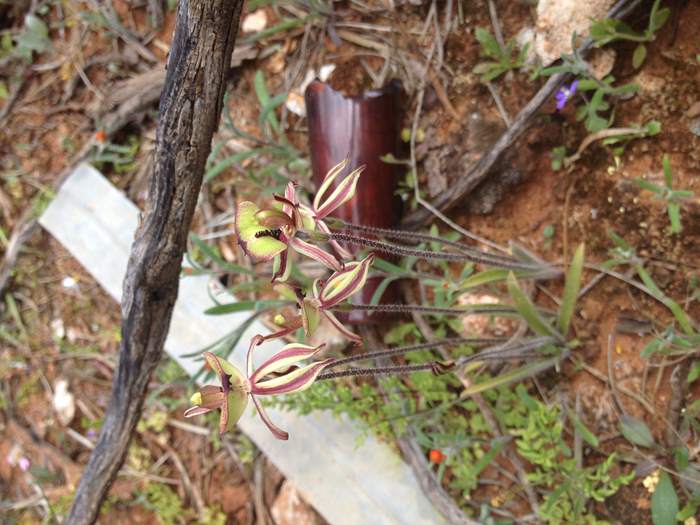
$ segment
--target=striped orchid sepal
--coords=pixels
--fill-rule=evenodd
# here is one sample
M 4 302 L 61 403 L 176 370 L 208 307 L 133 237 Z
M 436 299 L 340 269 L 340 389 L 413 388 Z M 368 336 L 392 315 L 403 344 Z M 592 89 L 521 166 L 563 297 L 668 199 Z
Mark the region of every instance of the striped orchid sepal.
M 189 417 L 207 413 L 217 409 L 221 411 L 220 418 L 220 433 L 222 434 L 233 429 L 246 407 L 250 388 L 249 382 L 244 376 L 234 365 L 210 352 L 205 352 L 204 356 L 208 365 L 218 375 L 221 386 L 205 385 L 191 397 L 190 401 L 194 406 L 185 411 L 184 416 Z
M 369 271 L 374 259 L 374 255 L 370 254 L 361 261 L 348 263 L 345 266 L 341 271 L 337 271 L 328 278 L 317 295 L 321 309 L 328 309 L 342 302 L 361 290 L 365 286 Z
M 313 202 L 314 217 L 320 221 L 341 206 L 353 198 L 356 192 L 356 187 L 364 166 L 356 169 L 342 179 L 333 191 L 329 191 L 334 182 L 347 167 L 349 160 L 345 159 L 340 163 L 329 170 L 317 192 Z
M 257 335 L 251 342 L 247 356 L 247 368 L 250 372 L 249 376 L 250 392 L 251 398 L 262 420 L 275 437 L 282 440 L 288 439 L 288 433 L 276 426 L 269 417 L 261 403 L 256 399 L 255 395 L 267 395 L 286 394 L 300 392 L 310 387 L 324 368 L 331 364 L 335 360 L 330 358 L 302 365 L 298 363 L 312 358 L 318 354 L 325 345 L 313 347 L 297 343 L 288 344 L 268 359 L 252 373 L 252 357 L 253 349 L 262 341 Z

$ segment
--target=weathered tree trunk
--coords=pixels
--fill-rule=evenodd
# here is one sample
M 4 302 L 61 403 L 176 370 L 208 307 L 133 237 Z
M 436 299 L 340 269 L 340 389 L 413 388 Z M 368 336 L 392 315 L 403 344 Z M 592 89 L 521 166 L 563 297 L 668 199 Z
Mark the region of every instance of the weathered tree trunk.
M 133 429 L 138 421 L 149 380 L 160 359 L 178 289 L 179 274 L 187 237 L 198 196 L 213 134 L 219 122 L 224 92 L 243 0 L 180 0 L 176 25 L 167 65 L 167 74 L 160 102 L 155 159 L 145 211 L 132 248 L 124 284 L 122 303 L 122 338 L 118 367 L 99 439 L 82 476 L 71 511 L 65 523 L 73 525 L 94 523 L 100 505 L 124 459 Z

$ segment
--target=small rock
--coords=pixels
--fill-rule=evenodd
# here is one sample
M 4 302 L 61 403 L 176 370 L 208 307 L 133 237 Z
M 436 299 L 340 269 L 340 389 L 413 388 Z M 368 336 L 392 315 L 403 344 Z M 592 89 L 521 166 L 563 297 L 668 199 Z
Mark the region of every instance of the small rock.
M 696 119 L 690 123 L 689 128 L 690 132 L 697 136 L 700 136 L 700 118 Z
M 266 13 L 264 9 L 259 9 L 245 17 L 241 25 L 241 29 L 243 33 L 254 32 L 258 32 L 264 29 L 267 25 L 268 18 Z
M 66 426 L 70 424 L 75 414 L 75 400 L 73 395 L 68 389 L 68 382 L 64 379 L 59 379 L 54 386 L 53 405 L 54 410 L 61 425 Z
M 62 340 L 65 336 L 66 333 L 63 321 L 61 318 L 55 318 L 50 322 L 50 326 L 53 337 L 58 340 Z
M 610 48 L 600 48 L 596 49 L 593 49 L 588 61 L 588 62 L 591 67 L 593 75 L 598 79 L 602 79 L 612 71 L 616 58 L 616 52 Z
M 686 116 L 689 118 L 694 119 L 692 118 L 700 117 L 700 101 L 696 102 L 690 106 L 686 112 Z
M 603 19 L 614 3 L 614 0 L 592 0 L 585 2 L 578 0 L 539 0 L 537 7 L 537 15 L 536 32 L 534 49 L 545 67 L 561 57 L 562 53 L 572 53 L 571 36 L 575 31 L 577 35 L 585 36 L 589 34 L 590 19 Z
M 300 494 L 289 481 L 285 481 L 282 486 L 276 499 L 272 506 L 271 511 L 272 516 L 277 525 L 321 525 L 325 522 L 302 498 Z

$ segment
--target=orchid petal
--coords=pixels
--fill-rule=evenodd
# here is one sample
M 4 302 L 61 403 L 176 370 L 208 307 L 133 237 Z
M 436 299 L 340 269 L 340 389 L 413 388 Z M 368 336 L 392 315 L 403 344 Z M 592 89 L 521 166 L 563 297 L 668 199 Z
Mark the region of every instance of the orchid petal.
M 324 250 L 316 246 L 296 238 L 289 239 L 290 246 L 296 251 L 301 254 L 311 258 L 321 263 L 331 269 L 337 271 L 341 270 L 341 264 L 335 257 Z
M 249 382 L 234 365 L 210 352 L 205 352 L 204 356 L 207 362 L 212 368 L 218 374 L 222 384 L 221 390 L 222 396 L 220 407 L 221 411 L 219 426 L 221 434 L 232 430 L 237 422 L 240 418 L 247 404 L 247 395 L 249 391 Z M 213 395 L 212 387 L 204 387 L 201 391 L 202 402 L 203 406 L 206 405 L 206 398 Z
M 312 357 L 322 349 L 325 344 L 314 347 L 297 343 L 293 343 L 285 346 L 256 369 L 255 373 L 251 375 L 249 379 L 252 384 L 269 374 L 285 369 L 296 363 Z
M 253 402 L 263 422 L 277 439 L 284 440 L 288 440 L 289 434 L 278 427 L 273 423 L 267 414 L 264 408 L 257 399 L 253 396 L 251 396 Z
M 356 190 L 357 183 L 361 174 L 364 169 L 364 165 L 351 173 L 341 181 L 330 196 L 323 203 L 320 207 L 315 206 L 316 216 L 317 219 L 322 219 L 331 213 L 339 207 L 354 197 Z
M 251 377 L 253 370 L 253 366 L 252 353 L 255 346 L 262 344 L 266 340 L 263 336 L 258 334 L 252 338 L 250 342 L 248 351 L 246 355 L 246 373 L 248 377 Z
M 241 372 L 234 365 L 214 354 L 210 352 L 204 352 L 204 357 L 209 365 L 217 374 L 222 383 L 222 387 L 226 390 L 227 388 L 226 384 L 228 384 L 228 388 L 245 388 L 247 381 Z M 208 387 L 203 387 L 202 390 L 203 390 Z
M 346 249 L 340 245 L 337 241 L 333 240 L 329 240 L 329 244 L 333 247 L 337 255 L 342 259 L 350 259 L 354 256 Z M 324 221 L 318 220 L 316 223 L 318 227 L 323 233 L 330 234 L 332 233 L 330 229 Z
M 236 215 L 235 230 L 238 241 L 243 250 L 250 256 L 261 261 L 266 261 L 271 259 L 286 248 L 286 244 L 277 239 L 273 235 L 269 235 L 270 229 L 262 224 L 257 217 L 257 214 L 260 210 L 253 202 L 245 201 L 240 203 L 236 211 Z
M 224 412 L 222 408 L 222 418 L 220 421 L 220 433 L 222 434 L 228 431 L 232 431 L 242 415 L 247 405 L 248 399 L 248 392 L 241 390 L 233 390 L 229 392 L 226 405 L 226 418 L 223 418 Z
M 320 321 L 320 311 L 317 300 L 305 298 L 301 303 L 302 319 L 305 334 L 309 336 L 313 335 Z
M 271 280 L 272 282 L 281 281 L 285 281 L 288 279 L 291 272 L 291 265 L 288 260 L 289 256 L 289 250 L 284 250 L 278 255 L 273 259 L 273 275 Z
M 333 326 L 334 328 L 346 338 L 359 345 L 362 345 L 363 343 L 362 339 L 357 335 L 346 328 L 335 316 L 331 311 L 322 310 L 321 312 L 326 318 Z
M 274 209 L 260 210 L 254 215 L 259 224 L 268 229 L 278 229 L 284 227 L 292 227 L 294 226 L 292 218 L 286 213 L 280 210 Z
M 301 217 L 302 223 L 302 229 L 312 231 L 315 229 L 317 222 L 314 216 L 314 211 L 310 208 L 302 204 L 300 204 L 298 209 Z
M 208 413 L 212 411 L 213 409 L 200 406 L 193 406 L 195 407 L 191 407 L 184 412 L 184 417 L 186 418 L 193 417 L 199 415 Z
M 339 272 L 334 273 L 326 282 L 320 292 L 319 298 L 323 309 L 327 309 L 338 304 L 356 293 L 363 287 L 366 281 L 370 267 L 375 257 L 371 254 L 359 262 L 353 262 L 346 264 L 345 269 Z
M 310 387 L 314 382 L 321 371 L 336 359 L 328 358 L 293 370 L 283 375 L 262 381 L 252 381 L 251 393 L 261 395 L 274 395 L 300 392 Z
M 328 189 L 332 184 L 339 174 L 344 170 L 350 160 L 346 158 L 338 164 L 329 170 L 324 179 L 315 196 L 313 204 L 315 209 L 319 209 L 321 200 Z

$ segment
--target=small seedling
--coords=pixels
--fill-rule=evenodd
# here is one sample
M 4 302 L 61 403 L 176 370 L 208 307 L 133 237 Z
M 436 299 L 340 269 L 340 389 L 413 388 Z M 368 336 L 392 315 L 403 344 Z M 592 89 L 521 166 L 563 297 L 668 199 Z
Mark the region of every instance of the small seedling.
M 622 40 L 636 42 L 638 43 L 633 55 L 633 65 L 636 70 L 643 65 L 647 55 L 646 43 L 653 41 L 656 33 L 666 22 L 670 14 L 670 8 L 659 8 L 660 0 L 655 0 L 651 10 L 647 28 L 641 33 L 636 32 L 627 24 L 621 20 L 611 18 L 603 20 L 593 21 L 590 27 L 590 34 L 598 48 L 609 43 Z
M 494 36 L 487 30 L 483 28 L 476 28 L 475 35 L 481 45 L 482 55 L 487 58 L 492 60 L 478 64 L 473 70 L 473 73 L 480 75 L 483 82 L 489 82 L 510 70 L 520 68 L 525 65 L 525 60 L 530 44 L 526 44 L 521 50 L 516 52 L 515 45 L 515 41 L 511 40 L 503 49 Z
M 667 206 L 668 214 L 671 226 L 671 233 L 676 234 L 682 232 L 682 226 L 680 216 L 681 205 L 684 200 L 694 197 L 693 192 L 686 190 L 674 190 L 672 169 L 668 155 L 664 155 L 663 160 L 664 186 L 655 184 L 640 178 L 634 181 L 643 189 L 650 191 L 655 194 L 656 198 L 667 202 Z

